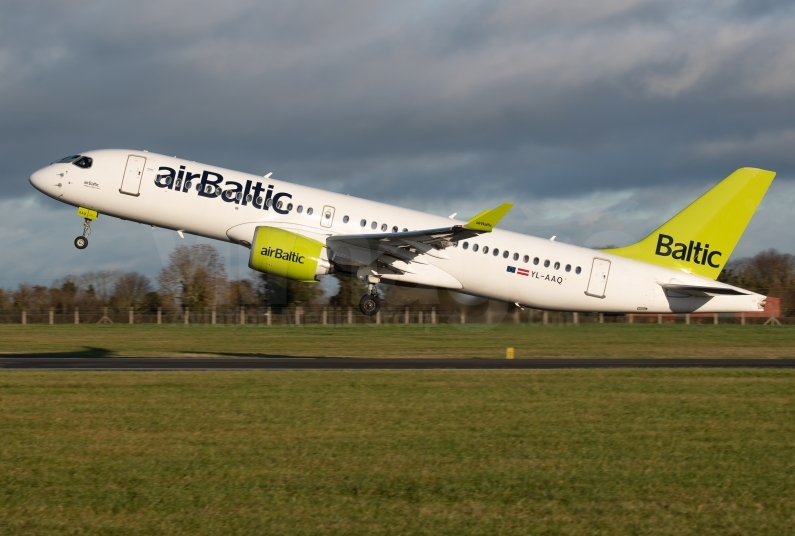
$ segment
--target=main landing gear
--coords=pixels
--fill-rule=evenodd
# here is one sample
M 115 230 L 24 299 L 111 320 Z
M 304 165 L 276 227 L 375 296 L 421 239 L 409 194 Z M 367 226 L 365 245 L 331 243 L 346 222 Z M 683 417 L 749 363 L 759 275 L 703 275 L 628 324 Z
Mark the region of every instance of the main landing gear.
M 368 293 L 363 296 L 362 297 L 359 304 L 360 311 L 366 316 L 373 316 L 377 314 L 380 309 L 380 301 L 377 295 L 376 287 L 374 282 L 368 280 Z
M 85 249 L 88 245 L 88 237 L 91 232 L 91 228 L 90 230 L 92 220 L 85 218 L 84 223 L 84 228 L 83 235 L 75 238 L 74 243 L 75 247 L 80 250 Z

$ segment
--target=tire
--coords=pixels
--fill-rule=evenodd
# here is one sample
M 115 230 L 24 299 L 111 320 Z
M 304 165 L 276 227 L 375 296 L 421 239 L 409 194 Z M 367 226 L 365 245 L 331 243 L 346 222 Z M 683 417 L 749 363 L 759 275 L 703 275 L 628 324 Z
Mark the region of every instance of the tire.
M 380 309 L 380 302 L 377 296 L 373 295 L 367 294 L 361 297 L 359 305 L 360 311 L 366 316 L 373 316 L 377 314 Z
M 81 250 L 86 248 L 88 245 L 88 239 L 82 236 L 80 236 L 75 239 L 74 244 L 76 248 Z

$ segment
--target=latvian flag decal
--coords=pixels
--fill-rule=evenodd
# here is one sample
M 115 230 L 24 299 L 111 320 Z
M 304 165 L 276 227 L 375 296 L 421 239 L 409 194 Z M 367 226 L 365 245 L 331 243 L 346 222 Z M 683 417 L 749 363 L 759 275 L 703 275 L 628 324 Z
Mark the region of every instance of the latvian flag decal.
M 522 268 L 518 268 L 511 266 L 507 266 L 507 271 L 511 273 L 516 273 L 514 274 L 525 276 L 529 276 L 529 270 Z

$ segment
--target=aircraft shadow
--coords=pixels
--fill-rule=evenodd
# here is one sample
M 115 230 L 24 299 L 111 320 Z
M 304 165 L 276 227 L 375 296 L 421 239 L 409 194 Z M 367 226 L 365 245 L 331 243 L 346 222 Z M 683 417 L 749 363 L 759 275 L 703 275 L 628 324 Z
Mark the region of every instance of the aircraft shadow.
M 91 347 L 84 347 L 83 349 L 74 351 L 62 352 L 6 353 L 0 353 L 0 358 L 28 358 L 32 359 L 39 358 L 43 359 L 66 358 L 104 358 L 119 357 L 116 353 L 108 349 Z
M 84 347 L 83 349 L 65 352 L 0 353 L 0 359 L 18 358 L 31 359 L 97 359 L 112 358 L 123 359 L 128 356 L 122 356 L 109 349 L 93 347 Z M 204 355 L 193 352 L 186 352 L 186 356 L 174 355 L 168 357 L 172 358 L 197 359 L 249 358 L 276 359 L 294 358 L 302 356 L 275 354 L 247 353 L 235 353 L 231 352 L 217 353 L 209 353 Z M 158 359 L 158 357 L 150 357 L 153 359 Z

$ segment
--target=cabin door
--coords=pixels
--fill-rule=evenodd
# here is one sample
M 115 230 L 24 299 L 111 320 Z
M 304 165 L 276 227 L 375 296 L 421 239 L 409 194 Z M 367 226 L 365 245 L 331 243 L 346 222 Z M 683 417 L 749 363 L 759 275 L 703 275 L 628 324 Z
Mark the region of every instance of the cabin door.
M 587 290 L 584 294 L 599 298 L 604 298 L 610 267 L 610 261 L 599 258 L 594 258 L 590 277 Z
M 139 195 L 140 186 L 143 174 L 146 158 L 140 156 L 130 155 L 128 158 L 120 190 L 121 193 L 135 196 Z

